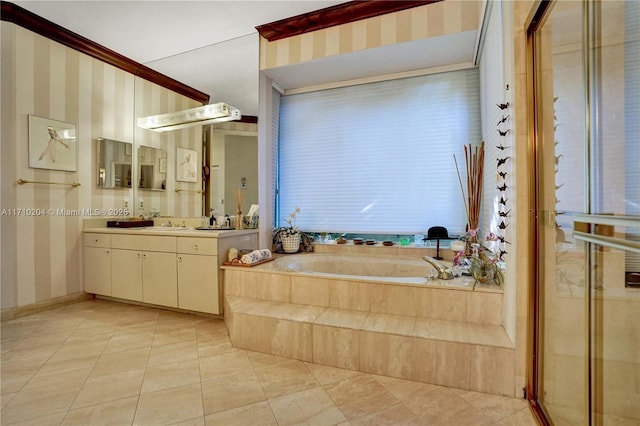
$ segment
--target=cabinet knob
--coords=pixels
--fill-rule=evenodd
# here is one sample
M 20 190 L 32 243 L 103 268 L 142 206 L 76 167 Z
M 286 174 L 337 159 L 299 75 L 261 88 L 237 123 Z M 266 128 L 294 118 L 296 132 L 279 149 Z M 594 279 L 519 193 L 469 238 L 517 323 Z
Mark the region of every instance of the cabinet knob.
M 178 262 L 182 262 L 182 258 L 180 255 L 178 258 Z
M 141 257 L 140 253 L 137 253 L 137 258 L 140 258 Z
M 104 252 L 108 255 L 110 252 L 111 251 L 107 250 Z
M 199 247 L 198 244 L 193 244 L 193 248 L 196 249 L 200 248 Z

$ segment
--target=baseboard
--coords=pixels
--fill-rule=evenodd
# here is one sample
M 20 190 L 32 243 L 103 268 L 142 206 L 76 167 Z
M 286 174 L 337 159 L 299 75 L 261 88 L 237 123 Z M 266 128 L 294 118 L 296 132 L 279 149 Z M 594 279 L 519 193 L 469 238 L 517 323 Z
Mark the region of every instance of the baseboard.
M 0 317 L 1 321 L 4 321 L 30 315 L 62 306 L 79 302 L 86 300 L 91 299 L 93 295 L 83 292 L 78 292 L 72 294 L 53 298 L 27 305 L 13 308 L 2 309 L 0 312 Z

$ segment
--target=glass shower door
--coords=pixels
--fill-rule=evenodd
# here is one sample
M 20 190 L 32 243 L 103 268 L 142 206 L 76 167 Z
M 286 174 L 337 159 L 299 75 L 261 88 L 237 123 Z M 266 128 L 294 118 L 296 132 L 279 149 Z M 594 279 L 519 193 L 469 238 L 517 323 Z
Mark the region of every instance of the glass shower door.
M 536 160 L 537 262 L 538 350 L 536 355 L 537 375 L 537 398 L 548 419 L 554 424 L 640 425 L 640 1 L 553 1 L 533 35 L 535 74 Z
M 590 214 L 577 217 L 573 235 L 589 246 L 590 280 L 590 385 L 591 423 L 601 425 L 640 425 L 640 1 L 604 1 L 589 3 L 589 21 L 590 119 L 591 159 Z

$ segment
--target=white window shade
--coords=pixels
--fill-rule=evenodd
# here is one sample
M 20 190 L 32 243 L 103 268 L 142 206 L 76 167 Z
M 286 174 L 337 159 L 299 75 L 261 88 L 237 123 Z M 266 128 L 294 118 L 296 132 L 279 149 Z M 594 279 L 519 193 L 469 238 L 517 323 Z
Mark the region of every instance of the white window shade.
M 453 156 L 457 157 L 464 185 L 465 179 L 464 144 L 480 142 L 479 80 L 477 68 L 382 82 L 281 97 L 279 166 L 280 226 L 297 205 L 302 210 L 295 224 L 308 231 L 379 233 L 424 233 L 430 226 L 445 226 L 452 232 L 463 232 L 467 221 Z

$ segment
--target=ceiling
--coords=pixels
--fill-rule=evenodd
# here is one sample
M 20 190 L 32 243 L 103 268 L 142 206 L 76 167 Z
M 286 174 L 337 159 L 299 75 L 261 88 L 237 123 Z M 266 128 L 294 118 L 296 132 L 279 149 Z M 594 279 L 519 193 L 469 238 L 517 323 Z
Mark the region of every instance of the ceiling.
M 342 3 L 342 1 L 318 0 L 268 0 L 132 1 L 29 1 L 15 0 L 13 3 L 78 34 L 209 95 L 211 103 L 223 101 L 240 109 L 243 115 L 258 115 L 258 75 L 259 41 L 256 26 Z M 303 87 L 375 75 L 461 63 L 471 63 L 473 59 L 476 31 L 408 43 L 398 48 L 386 47 L 294 66 L 271 70 L 268 74 L 286 88 Z

